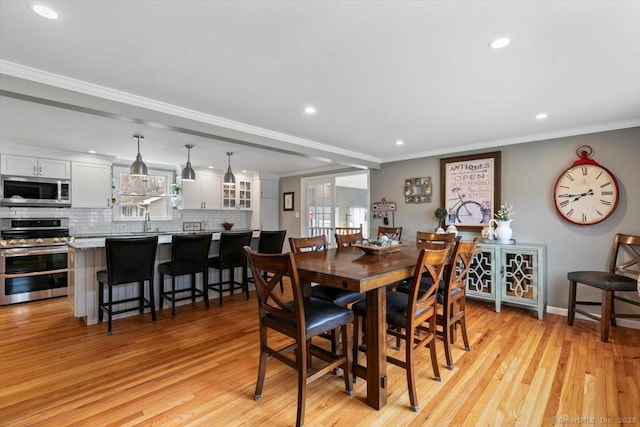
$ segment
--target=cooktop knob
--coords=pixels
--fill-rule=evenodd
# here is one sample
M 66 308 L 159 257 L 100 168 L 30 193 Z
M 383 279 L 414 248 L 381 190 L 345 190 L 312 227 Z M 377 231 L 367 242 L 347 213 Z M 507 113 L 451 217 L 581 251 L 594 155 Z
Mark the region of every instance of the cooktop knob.
M 60 237 L 60 241 L 64 243 L 67 242 L 67 238 L 66 237 L 62 237 L 61 239 Z
M 60 240 L 56 237 L 52 238 L 52 243 L 56 243 Z
M 25 244 L 27 243 L 25 239 L 20 239 L 18 242 L 18 244 Z
M 43 239 L 39 238 L 37 240 L 36 238 L 36 243 L 40 244 L 43 243 Z
M 9 245 L 14 245 L 16 244 L 16 240 L 14 239 L 12 239 L 8 241 Z
M 7 241 L 5 240 L 0 240 L 0 246 L 5 247 L 3 246 L 7 246 Z

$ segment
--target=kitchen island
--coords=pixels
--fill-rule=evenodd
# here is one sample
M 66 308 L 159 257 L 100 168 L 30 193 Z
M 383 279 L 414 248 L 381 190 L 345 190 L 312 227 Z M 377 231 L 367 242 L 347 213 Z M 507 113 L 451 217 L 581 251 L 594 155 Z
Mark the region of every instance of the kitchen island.
M 67 298 L 75 317 L 82 318 L 89 325 L 96 324 L 98 320 L 98 283 L 96 277 L 97 272 L 106 269 L 106 261 L 105 240 L 109 237 L 129 237 L 158 236 L 158 249 L 156 254 L 154 283 L 156 296 L 159 296 L 160 276 L 157 271 L 158 264 L 170 261 L 171 257 L 171 242 L 172 234 L 184 234 L 184 232 L 173 233 L 163 232 L 161 233 L 124 233 L 105 235 L 96 235 L 76 236 L 73 242 L 69 243 L 68 260 L 69 276 Z M 138 292 L 136 283 L 114 287 L 113 292 L 116 299 L 132 298 Z M 210 250 L 210 256 L 218 255 L 218 243 L 220 239 L 221 229 L 211 231 L 202 231 L 198 233 L 212 233 L 212 244 Z M 176 278 L 176 284 L 180 287 L 185 287 L 190 279 L 190 276 L 181 276 Z M 253 230 L 253 235 L 252 247 L 256 247 L 260 231 Z M 196 286 L 202 290 L 205 285 L 198 274 Z M 135 311 L 114 316 L 115 319 L 129 315 L 136 315 Z M 156 308 L 158 308 L 159 298 L 155 297 Z M 183 305 L 190 301 L 181 301 Z M 247 231 L 245 230 L 232 230 L 236 231 Z

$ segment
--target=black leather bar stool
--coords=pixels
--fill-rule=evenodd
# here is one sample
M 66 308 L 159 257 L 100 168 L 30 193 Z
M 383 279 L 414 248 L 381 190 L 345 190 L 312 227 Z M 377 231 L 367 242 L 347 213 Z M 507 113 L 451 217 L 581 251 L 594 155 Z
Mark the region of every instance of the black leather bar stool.
M 101 324 L 103 320 L 103 311 L 108 314 L 108 335 L 112 335 L 112 315 L 137 310 L 143 315 L 145 308 L 150 308 L 153 322 L 156 323 L 156 316 L 154 296 L 154 266 L 158 240 L 157 236 L 152 237 L 132 238 L 106 238 L 105 243 L 107 266 L 107 270 L 103 270 L 96 273 L 99 286 L 98 292 L 99 296 L 98 320 Z M 138 296 L 117 300 L 113 300 L 113 286 L 139 282 Z M 137 306 L 131 307 L 130 304 L 126 307 L 115 311 L 113 306 L 133 302 L 138 302 Z M 148 293 L 149 299 L 145 298 L 144 285 L 145 280 L 149 283 Z M 104 287 L 106 283 L 108 290 L 108 301 L 104 302 Z
M 258 252 L 265 254 L 281 254 L 286 234 L 286 230 L 277 230 L 275 231 L 261 231 L 259 236 L 258 247 Z M 281 279 L 279 283 L 281 292 L 284 292 L 284 287 L 283 282 Z M 266 272 L 264 272 L 264 279 L 267 280 L 268 276 Z
M 218 282 L 214 283 L 209 283 L 208 288 L 219 293 L 219 305 L 223 306 L 223 292 L 228 291 L 233 294 L 235 289 L 245 289 L 247 301 L 249 298 L 249 292 L 247 278 L 246 256 L 243 248 L 250 245 L 252 236 L 252 232 L 222 232 L 219 244 L 219 255 L 209 258 L 208 264 L 209 268 L 218 269 Z M 235 270 L 238 266 L 242 268 L 242 282 L 235 281 Z M 229 270 L 229 280 L 223 281 L 223 270 Z
M 162 311 L 164 298 L 171 302 L 172 318 L 175 318 L 175 302 L 190 299 L 195 304 L 197 296 L 203 297 L 206 309 L 209 309 L 208 292 L 208 256 L 213 234 L 209 234 L 177 235 L 172 235 L 171 261 L 160 264 L 158 268 L 160 275 L 160 298 L 159 307 Z M 191 276 L 189 288 L 176 289 L 175 284 L 176 276 L 187 275 Z M 203 290 L 197 289 L 196 284 L 196 273 L 202 273 L 203 283 Z M 171 290 L 165 290 L 165 275 L 171 275 Z M 189 295 L 185 295 L 188 291 Z

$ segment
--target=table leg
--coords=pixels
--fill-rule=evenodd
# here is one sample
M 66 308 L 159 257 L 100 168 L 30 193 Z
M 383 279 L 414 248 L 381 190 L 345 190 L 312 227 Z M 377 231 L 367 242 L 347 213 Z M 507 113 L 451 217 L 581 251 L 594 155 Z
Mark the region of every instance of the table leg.
M 387 404 L 387 377 L 386 354 L 386 288 L 382 287 L 366 292 L 367 317 L 366 315 L 367 368 L 366 372 L 367 380 L 367 403 L 374 408 L 379 410 Z

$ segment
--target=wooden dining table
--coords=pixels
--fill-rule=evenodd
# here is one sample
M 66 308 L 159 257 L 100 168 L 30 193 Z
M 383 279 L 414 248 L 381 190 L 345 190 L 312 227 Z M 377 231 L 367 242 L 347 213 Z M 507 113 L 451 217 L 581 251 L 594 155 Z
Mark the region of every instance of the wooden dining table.
M 321 251 L 295 254 L 298 273 L 301 280 L 316 282 L 324 285 L 366 294 L 366 341 L 367 345 L 366 358 L 367 368 L 359 367 L 353 372 L 367 380 L 367 404 L 378 410 L 386 405 L 387 399 L 386 327 L 386 286 L 401 280 L 412 277 L 419 252 L 414 242 L 409 242 L 397 252 L 378 254 L 366 254 L 358 247 L 337 248 Z

